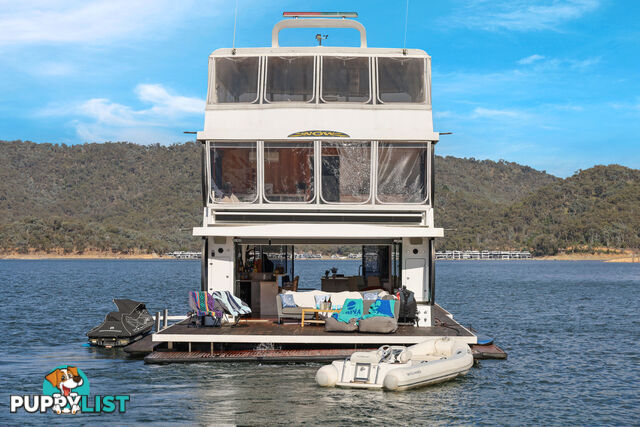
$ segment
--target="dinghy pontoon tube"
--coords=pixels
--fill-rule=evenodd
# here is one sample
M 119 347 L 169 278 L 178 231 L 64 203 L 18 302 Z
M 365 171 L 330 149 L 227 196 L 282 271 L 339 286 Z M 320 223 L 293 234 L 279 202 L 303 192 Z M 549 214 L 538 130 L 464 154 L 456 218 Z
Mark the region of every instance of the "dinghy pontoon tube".
M 105 316 L 105 320 L 99 325 L 90 330 L 87 334 L 90 344 L 100 346 L 108 347 L 125 346 L 140 339 L 150 332 L 154 323 L 153 317 L 149 314 L 144 303 L 128 299 L 114 299 L 113 302 L 119 310 L 116 312 L 110 312 Z
M 354 352 L 350 358 L 343 361 L 336 361 L 319 369 L 316 375 L 316 382 L 322 386 L 330 386 L 381 389 L 399 391 L 423 386 L 453 379 L 457 376 L 466 374 L 473 365 L 473 355 L 468 345 L 447 337 L 429 340 L 409 347 L 399 346 L 382 346 L 377 351 L 363 352 Z

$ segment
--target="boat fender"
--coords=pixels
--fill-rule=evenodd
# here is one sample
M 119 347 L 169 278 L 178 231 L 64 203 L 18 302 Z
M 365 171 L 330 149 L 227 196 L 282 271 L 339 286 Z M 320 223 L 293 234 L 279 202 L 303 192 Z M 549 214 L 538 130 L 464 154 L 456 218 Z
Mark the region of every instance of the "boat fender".
M 317 372 L 316 375 L 316 380 L 319 385 L 325 387 L 332 387 L 336 385 L 338 378 L 338 372 L 335 366 L 332 364 L 321 367 Z

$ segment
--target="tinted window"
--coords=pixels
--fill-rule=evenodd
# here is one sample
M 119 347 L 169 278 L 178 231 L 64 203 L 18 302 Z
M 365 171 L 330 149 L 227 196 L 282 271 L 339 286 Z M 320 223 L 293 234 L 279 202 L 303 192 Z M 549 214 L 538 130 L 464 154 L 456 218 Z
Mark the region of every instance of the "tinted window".
M 265 143 L 264 150 L 264 193 L 267 200 L 273 202 L 308 202 L 314 198 L 314 179 L 313 175 L 314 153 L 313 143 Z
M 252 202 L 257 199 L 257 180 L 256 143 L 247 144 L 213 143 L 211 147 L 211 185 L 214 201 L 224 203 Z
M 267 60 L 267 70 L 265 96 L 266 100 L 270 102 L 306 102 L 313 99 L 314 57 L 269 57 Z
M 379 143 L 378 155 L 377 200 L 383 203 L 424 203 L 427 198 L 427 184 L 428 146 L 424 144 Z
M 377 59 L 378 81 L 378 97 L 380 101 L 389 103 L 394 102 L 417 103 L 421 103 L 425 102 L 425 60 L 421 58 L 387 58 L 381 57 Z
M 322 197 L 325 202 L 346 203 L 362 203 L 367 201 L 370 196 L 370 142 L 322 142 Z
M 322 100 L 326 102 L 364 102 L 368 101 L 370 97 L 369 72 L 369 59 L 360 57 L 323 57 L 322 64 Z
M 245 102 L 249 103 L 257 101 L 258 97 L 259 58 L 255 57 L 234 57 L 232 58 L 215 58 L 215 95 L 217 103 L 230 103 Z

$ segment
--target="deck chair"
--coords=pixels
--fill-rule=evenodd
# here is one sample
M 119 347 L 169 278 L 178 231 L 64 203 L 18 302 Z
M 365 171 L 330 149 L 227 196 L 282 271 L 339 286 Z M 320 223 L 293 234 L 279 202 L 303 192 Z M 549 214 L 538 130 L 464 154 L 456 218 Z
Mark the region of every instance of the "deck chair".
M 229 291 L 213 291 L 212 296 L 218 304 L 219 303 L 227 315 L 232 318 L 226 320 L 235 326 L 239 323 L 240 317 L 251 313 L 251 309 L 239 298 L 235 296 Z
M 223 316 L 223 310 L 221 306 L 211 295 L 206 292 L 200 291 L 191 291 L 189 294 L 189 306 L 191 310 L 189 314 L 191 322 L 190 326 L 194 326 L 196 327 L 208 325 L 217 327 L 221 326 L 221 320 Z

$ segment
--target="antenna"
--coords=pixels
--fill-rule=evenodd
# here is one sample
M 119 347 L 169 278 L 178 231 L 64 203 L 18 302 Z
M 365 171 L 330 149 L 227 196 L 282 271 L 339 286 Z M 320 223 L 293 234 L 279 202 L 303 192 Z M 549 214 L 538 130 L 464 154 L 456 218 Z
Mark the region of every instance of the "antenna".
M 234 19 L 233 41 L 232 44 L 232 54 L 235 55 L 236 51 L 235 47 L 236 31 L 237 22 L 238 8 L 238 1 L 240 0 L 236 0 L 235 10 Z
M 322 42 L 323 38 L 325 41 L 328 37 L 328 35 L 323 35 L 319 33 L 315 35 L 315 37 L 319 44 L 319 46 L 322 46 Z
M 405 22 L 404 37 L 403 48 L 403 52 L 406 56 L 406 42 L 407 36 L 408 18 L 409 4 L 409 0 L 406 0 L 406 7 Z

